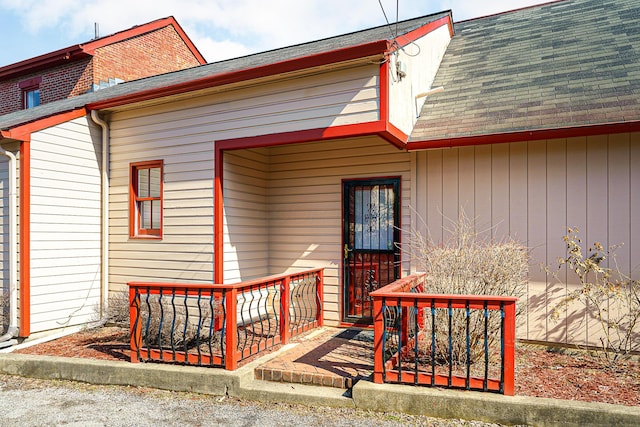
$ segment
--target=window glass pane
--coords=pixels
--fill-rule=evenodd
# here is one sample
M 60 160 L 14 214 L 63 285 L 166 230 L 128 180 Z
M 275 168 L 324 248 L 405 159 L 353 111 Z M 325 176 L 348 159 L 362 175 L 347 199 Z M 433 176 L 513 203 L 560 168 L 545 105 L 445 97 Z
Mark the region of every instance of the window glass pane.
M 161 228 L 160 227 L 161 209 L 160 211 L 161 204 L 159 200 L 155 200 L 151 202 L 152 206 L 151 219 L 151 228 L 156 229 L 156 230 Z
M 31 90 L 26 92 L 25 95 L 25 106 L 27 109 L 35 107 L 39 105 L 40 105 L 40 93 L 39 89 L 34 89 L 36 90 Z
M 140 210 L 140 229 L 151 229 L 150 217 L 151 219 L 151 201 L 145 201 L 139 202 Z
M 144 198 L 149 197 L 149 169 L 138 169 L 138 197 Z
M 393 192 L 392 188 L 386 187 L 381 187 L 376 185 L 371 187 L 361 187 L 356 189 L 354 197 L 355 205 L 355 249 L 378 250 L 393 250 L 393 230 L 394 205 Z
M 161 180 L 160 173 L 160 168 L 153 168 L 149 170 L 150 172 L 150 197 L 160 197 L 160 178 Z

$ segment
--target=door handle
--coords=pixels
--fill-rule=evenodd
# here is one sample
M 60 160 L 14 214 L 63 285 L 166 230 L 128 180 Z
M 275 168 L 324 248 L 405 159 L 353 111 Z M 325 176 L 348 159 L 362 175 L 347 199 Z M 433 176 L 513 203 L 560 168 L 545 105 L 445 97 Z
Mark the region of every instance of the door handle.
M 352 249 L 349 249 L 348 244 L 345 244 L 344 247 L 344 259 L 348 259 L 349 256 L 349 252 L 352 252 Z

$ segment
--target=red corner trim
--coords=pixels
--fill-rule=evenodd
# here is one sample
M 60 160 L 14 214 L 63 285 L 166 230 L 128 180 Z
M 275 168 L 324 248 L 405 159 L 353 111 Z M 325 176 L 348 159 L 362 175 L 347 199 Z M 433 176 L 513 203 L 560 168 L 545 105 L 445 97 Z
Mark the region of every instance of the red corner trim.
M 84 116 L 87 114 L 85 108 L 81 108 L 70 111 L 43 118 L 32 122 L 20 125 L 5 131 L 0 131 L 3 137 L 23 141 L 29 140 L 31 138 L 31 134 L 40 130 Z
M 28 337 L 30 334 L 30 322 L 31 324 L 30 312 L 30 236 L 30 140 L 27 139 L 20 144 L 20 175 L 19 198 L 20 202 L 19 211 L 20 218 L 19 231 L 19 259 L 20 266 L 19 273 L 19 278 L 20 284 L 19 288 L 20 310 L 19 333 L 20 337 Z
M 380 72 L 379 79 L 379 101 L 380 105 L 379 110 L 380 117 L 379 118 L 383 123 L 388 123 L 389 119 L 389 93 L 390 89 L 389 84 L 389 70 L 390 64 L 387 56 L 385 61 L 381 64 L 379 72 Z
M 640 131 L 640 121 L 634 121 L 630 122 L 590 125 L 552 129 L 546 129 L 527 131 L 473 136 L 454 138 L 446 138 L 429 141 L 416 141 L 407 143 L 406 148 L 409 151 L 424 149 L 456 147 L 465 146 L 504 143 L 563 138 L 619 133 L 636 132 Z
M 224 225 L 223 221 L 224 213 L 223 184 L 223 150 L 217 141 L 214 149 L 215 153 L 214 166 L 215 171 L 214 174 L 214 283 L 219 284 L 224 284 Z
M 364 44 L 283 61 L 247 69 L 222 73 L 182 83 L 147 90 L 86 105 L 89 110 L 97 110 L 168 96 L 234 83 L 295 71 L 354 59 L 383 54 L 387 48 L 387 40 L 380 40 Z

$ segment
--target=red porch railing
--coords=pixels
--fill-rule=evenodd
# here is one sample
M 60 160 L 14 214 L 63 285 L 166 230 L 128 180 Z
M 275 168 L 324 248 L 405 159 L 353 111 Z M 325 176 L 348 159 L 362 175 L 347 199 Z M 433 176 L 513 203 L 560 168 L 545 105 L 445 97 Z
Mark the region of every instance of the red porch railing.
M 396 281 L 370 294 L 373 299 L 374 309 L 374 382 L 401 383 L 503 393 L 507 395 L 514 395 L 515 324 L 516 297 L 465 295 L 444 295 L 423 293 L 426 288 L 425 275 L 412 275 Z
M 130 302 L 131 362 L 146 361 L 180 363 L 191 365 L 221 367 L 235 371 L 240 361 L 281 343 L 286 343 L 293 336 L 322 325 L 323 287 L 323 269 L 315 269 L 298 273 L 277 275 L 230 285 L 212 284 L 143 283 L 137 282 L 129 283 Z

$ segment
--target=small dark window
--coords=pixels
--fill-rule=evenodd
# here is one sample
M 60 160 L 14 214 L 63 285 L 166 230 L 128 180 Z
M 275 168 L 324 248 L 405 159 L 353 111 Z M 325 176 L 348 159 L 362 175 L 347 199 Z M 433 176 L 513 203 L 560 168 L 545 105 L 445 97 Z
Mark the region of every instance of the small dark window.
M 28 109 L 33 108 L 41 104 L 40 89 L 41 77 L 36 77 L 20 82 L 19 87 L 22 92 L 22 100 L 24 109 Z

